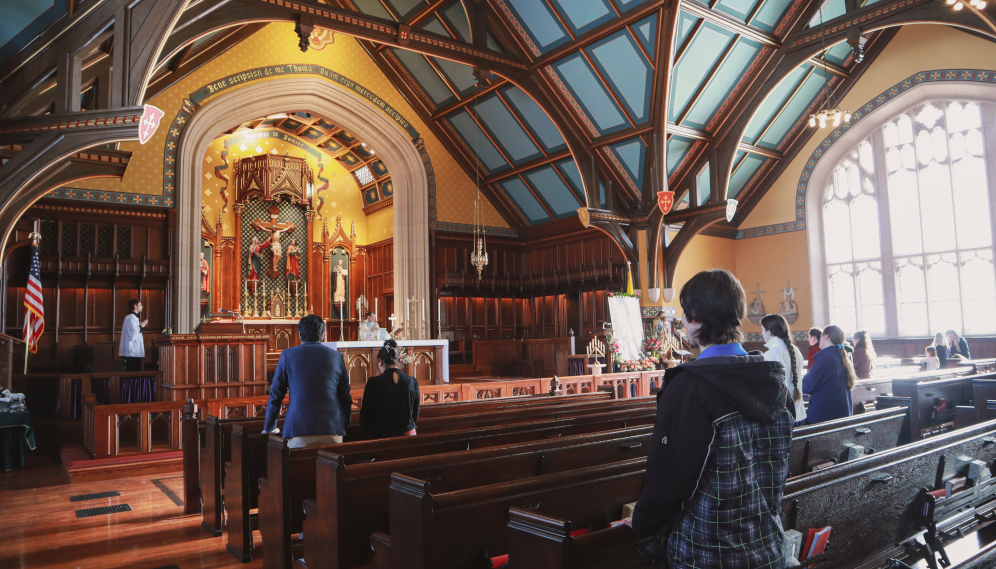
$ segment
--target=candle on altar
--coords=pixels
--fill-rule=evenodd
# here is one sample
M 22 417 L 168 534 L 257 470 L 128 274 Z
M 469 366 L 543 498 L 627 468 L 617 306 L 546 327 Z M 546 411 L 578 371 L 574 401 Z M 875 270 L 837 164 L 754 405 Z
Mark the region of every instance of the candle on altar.
M 424 331 L 425 321 L 425 306 L 424 299 L 422 299 L 421 302 L 421 313 L 422 327 Z
M 375 318 L 379 318 L 378 303 L 379 302 L 378 298 L 375 297 L 375 309 L 374 314 L 375 312 Z

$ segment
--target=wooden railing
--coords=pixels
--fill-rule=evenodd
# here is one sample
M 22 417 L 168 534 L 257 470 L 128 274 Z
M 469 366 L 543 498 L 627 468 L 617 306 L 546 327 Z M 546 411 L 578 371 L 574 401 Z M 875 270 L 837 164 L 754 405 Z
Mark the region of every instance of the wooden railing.
M 104 458 L 178 451 L 183 448 L 182 411 L 185 402 L 167 401 L 149 403 L 98 405 L 92 392 L 84 397 L 84 447 L 93 458 Z M 451 402 L 537 395 L 550 392 L 550 378 L 502 381 L 483 380 L 437 385 L 419 385 L 423 404 L 428 405 Z M 618 399 L 651 395 L 651 387 L 659 387 L 664 371 L 658 371 L 560 377 L 561 390 L 566 394 L 592 393 L 601 388 L 610 388 Z M 202 419 L 209 415 L 223 418 L 248 417 L 263 417 L 269 397 L 257 396 L 253 397 L 193 401 L 197 417 Z M 351 395 L 354 409 L 362 407 L 363 390 L 352 390 Z
M 143 396 L 148 400 L 141 403 L 161 400 L 162 373 L 157 371 L 144 371 L 140 372 L 117 372 L 14 375 L 13 380 L 15 390 L 27 393 L 33 415 L 39 418 L 55 417 L 60 421 L 77 421 L 82 419 L 83 400 L 87 393 L 101 396 L 100 404 L 120 404 L 122 400 L 122 384 L 127 384 L 128 378 L 152 378 L 152 384 Z

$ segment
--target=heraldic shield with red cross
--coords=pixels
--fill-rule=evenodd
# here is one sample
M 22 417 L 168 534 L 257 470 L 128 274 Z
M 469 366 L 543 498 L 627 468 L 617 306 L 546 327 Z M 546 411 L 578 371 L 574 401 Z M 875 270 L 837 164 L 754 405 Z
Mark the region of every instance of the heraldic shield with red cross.
M 672 208 L 674 200 L 674 191 L 662 191 L 657 193 L 658 197 L 658 204 L 663 214 L 666 215 L 669 213 Z
M 143 145 L 148 142 L 156 131 L 164 114 L 163 110 L 151 105 L 144 105 L 144 111 L 142 115 L 139 127 L 139 142 Z

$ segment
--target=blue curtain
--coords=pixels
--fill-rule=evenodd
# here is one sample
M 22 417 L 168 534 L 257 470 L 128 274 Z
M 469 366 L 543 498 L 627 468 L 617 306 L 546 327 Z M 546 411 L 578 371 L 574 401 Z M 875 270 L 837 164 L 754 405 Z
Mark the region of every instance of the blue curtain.
M 121 378 L 121 388 L 120 399 L 121 403 L 142 403 L 155 401 L 155 376 L 144 376 L 142 377 L 129 377 Z

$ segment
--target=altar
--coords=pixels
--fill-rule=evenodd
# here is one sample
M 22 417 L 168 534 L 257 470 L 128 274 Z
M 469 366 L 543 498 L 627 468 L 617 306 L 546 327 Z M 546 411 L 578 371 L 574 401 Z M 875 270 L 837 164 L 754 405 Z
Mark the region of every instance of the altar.
M 408 353 L 410 364 L 400 363 L 399 367 L 408 374 L 416 378 L 421 385 L 430 384 L 442 385 L 449 382 L 449 341 L 444 340 L 398 340 L 399 347 Z M 378 374 L 377 353 L 384 343 L 377 341 L 345 341 L 343 342 L 324 342 L 323 344 L 338 351 L 343 354 L 350 380 L 351 389 L 362 389 L 369 378 Z

